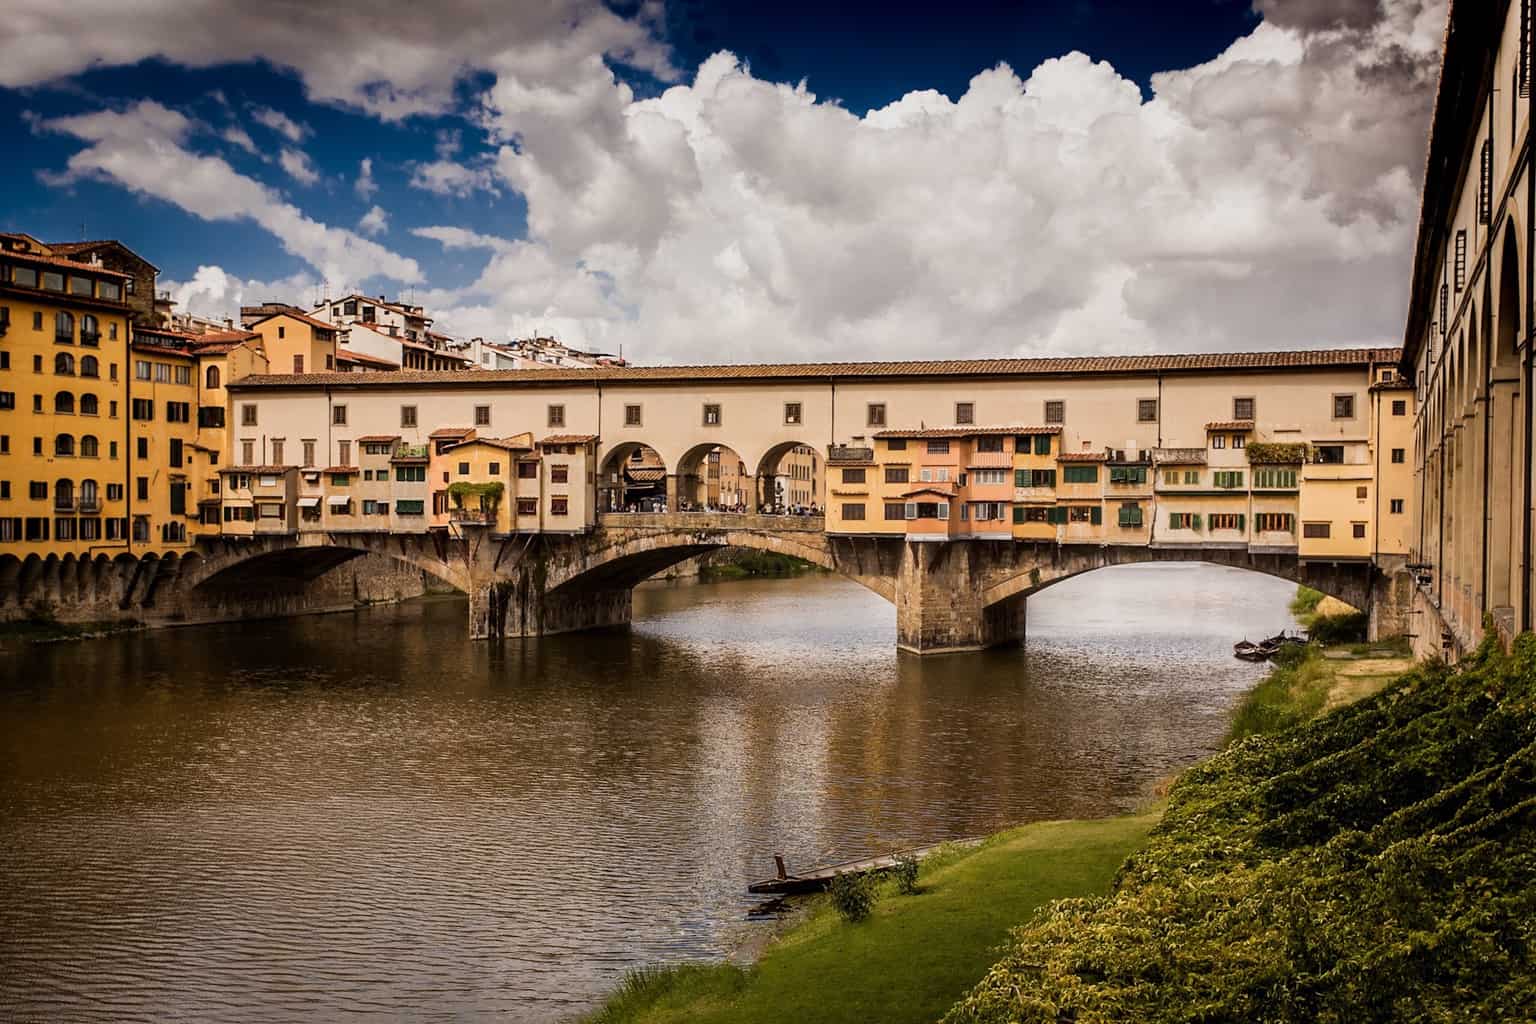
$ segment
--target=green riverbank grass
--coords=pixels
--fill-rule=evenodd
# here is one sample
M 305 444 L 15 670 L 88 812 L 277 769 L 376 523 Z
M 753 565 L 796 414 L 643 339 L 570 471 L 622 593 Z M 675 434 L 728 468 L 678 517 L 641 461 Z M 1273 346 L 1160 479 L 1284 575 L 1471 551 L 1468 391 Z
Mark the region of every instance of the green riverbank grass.
M 886 883 L 871 918 L 855 925 L 843 921 L 821 899 L 805 920 L 772 943 L 754 966 L 692 965 L 636 971 L 590 1021 L 594 1024 L 669 1024 L 683 1021 L 722 1024 L 797 1021 L 903 1024 L 935 1021 L 988 972 L 1010 930 L 1052 900 L 1106 891 L 1123 859 L 1143 843 L 1157 813 L 1111 819 L 1035 823 L 997 834 L 977 849 L 939 855 L 922 865 L 917 895 L 897 895 L 893 883 Z

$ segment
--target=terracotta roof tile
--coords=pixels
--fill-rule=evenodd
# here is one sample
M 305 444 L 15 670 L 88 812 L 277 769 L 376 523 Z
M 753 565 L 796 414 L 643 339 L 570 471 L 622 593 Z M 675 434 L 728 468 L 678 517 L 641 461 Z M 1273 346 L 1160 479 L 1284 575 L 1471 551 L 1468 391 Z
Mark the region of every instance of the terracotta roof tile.
M 1003 426 L 995 427 L 970 426 L 966 427 L 943 428 L 890 429 L 877 432 L 872 436 L 878 439 L 947 438 L 960 438 L 976 436 L 983 436 L 1045 434 L 1059 434 L 1062 429 L 1058 426 L 1040 427 L 1018 426 Z
M 598 440 L 598 436 L 591 434 L 570 434 L 566 435 L 552 435 L 539 441 L 538 445 L 581 444 Z
M 626 466 L 624 470 L 625 476 L 632 480 L 643 482 L 653 482 L 661 480 L 666 474 L 665 467 L 630 467 Z
M 20 252 L 9 250 L 0 251 L 0 255 L 9 260 L 18 260 L 56 266 L 124 279 L 128 279 L 132 275 L 95 266 L 62 256 L 51 256 L 33 252 Z M 67 294 L 65 293 L 49 292 L 46 294 Z
M 464 440 L 452 446 L 448 451 L 454 451 L 460 448 L 472 445 L 481 444 L 509 451 L 532 451 L 532 446 L 512 439 L 502 438 L 477 437 Z
M 219 472 L 223 474 L 234 473 L 257 474 L 281 474 L 298 467 L 274 465 L 249 465 L 245 466 L 229 466 L 220 468 Z
M 354 466 L 343 466 L 342 465 L 326 467 L 322 472 L 328 474 L 354 474 L 358 472 L 358 467 Z
M 1253 431 L 1255 426 L 1253 421 L 1231 420 L 1233 421 L 1217 421 L 1205 423 L 1206 431 Z
M 315 328 L 333 332 L 340 330 L 336 325 L 319 320 L 304 313 L 295 308 L 289 308 L 271 312 L 252 321 L 252 326 L 262 323 L 273 318 L 285 316 L 307 324 Z M 297 376 L 310 376 L 308 375 L 293 375 Z
M 461 438 L 472 434 L 475 432 L 473 428 L 461 427 L 446 427 L 437 429 L 428 434 L 429 438 L 437 439 L 442 438 Z
M 359 443 L 383 443 L 392 442 L 400 439 L 400 435 L 366 435 L 353 439 Z
M 174 348 L 140 342 L 136 340 L 131 344 L 131 350 L 136 353 L 144 353 L 188 359 L 194 359 L 197 354 L 186 349 Z
M 948 485 L 933 483 L 927 483 L 902 493 L 902 497 L 911 497 L 922 494 L 929 493 L 936 494 L 947 497 L 954 497 L 956 492 L 952 485 Z
M 238 383 L 240 388 L 285 388 L 348 385 L 359 387 L 395 387 L 415 385 L 441 385 L 483 388 L 490 384 L 531 385 L 602 381 L 637 382 L 705 379 L 726 380 L 885 378 L 920 377 L 1007 377 L 1132 374 L 1353 367 L 1398 361 L 1400 349 L 1376 348 L 1156 355 L 1030 358 L 929 361 L 659 366 L 612 366 L 481 371 L 477 372 L 408 370 L 386 375 L 327 373 L 249 376 Z
M 1057 455 L 1058 462 L 1104 462 L 1107 458 L 1106 453 L 1102 451 L 1081 451 L 1079 452 L 1063 452 Z
M 394 361 L 368 354 L 338 347 L 336 354 L 337 362 L 355 362 L 367 365 L 386 367 L 392 370 L 398 370 L 400 364 Z

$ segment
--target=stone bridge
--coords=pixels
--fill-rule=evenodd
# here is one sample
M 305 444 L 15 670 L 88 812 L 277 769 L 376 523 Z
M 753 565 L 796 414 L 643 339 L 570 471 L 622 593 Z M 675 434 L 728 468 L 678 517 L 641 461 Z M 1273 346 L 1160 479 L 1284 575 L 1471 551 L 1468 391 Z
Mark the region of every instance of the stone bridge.
M 889 538 L 829 536 L 820 518 L 711 513 L 606 514 L 589 534 L 492 535 L 484 525 L 460 524 L 450 533 L 315 532 L 212 542 L 185 559 L 152 593 L 164 607 L 253 605 L 257 614 L 281 614 L 285 602 L 300 601 L 306 588 L 343 564 L 367 555 L 375 566 L 388 560 L 425 573 L 469 596 L 471 637 L 534 636 L 628 623 L 634 586 L 678 561 L 724 548 L 743 548 L 791 555 L 858 582 L 896 605 L 899 646 L 918 653 L 970 650 L 1020 640 L 1025 633 L 1025 602 L 1030 594 L 1065 579 L 1106 566 L 1157 561 L 1196 561 L 1242 568 L 1302 583 L 1374 613 L 1394 596 L 1384 576 L 1368 562 L 1302 563 L 1294 554 L 1250 552 L 1245 546 L 1154 547 L 969 540 L 939 543 Z

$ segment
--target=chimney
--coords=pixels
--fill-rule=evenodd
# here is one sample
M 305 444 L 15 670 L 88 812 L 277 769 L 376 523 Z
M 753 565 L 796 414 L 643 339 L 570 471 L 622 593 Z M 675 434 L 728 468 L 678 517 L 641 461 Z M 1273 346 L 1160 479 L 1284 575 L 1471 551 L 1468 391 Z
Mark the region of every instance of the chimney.
M 224 322 L 226 329 L 233 330 L 233 319 L 228 317 L 224 318 Z

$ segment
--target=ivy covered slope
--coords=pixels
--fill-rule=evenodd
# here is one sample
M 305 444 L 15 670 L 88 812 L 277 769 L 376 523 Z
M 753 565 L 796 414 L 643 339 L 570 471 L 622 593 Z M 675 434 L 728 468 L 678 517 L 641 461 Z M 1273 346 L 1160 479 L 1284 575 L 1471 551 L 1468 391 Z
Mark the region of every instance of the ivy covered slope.
M 1536 643 L 1526 635 L 1509 657 L 1488 646 L 1457 669 L 1420 667 L 1376 696 L 1283 733 L 1249 739 L 1187 772 L 1174 787 L 1167 812 L 1143 850 L 1127 860 L 1109 896 L 1057 902 L 1013 933 L 1004 958 L 946 1017 L 946 1022 L 1218 1022 L 1531 1021 L 1536 1016 Z

